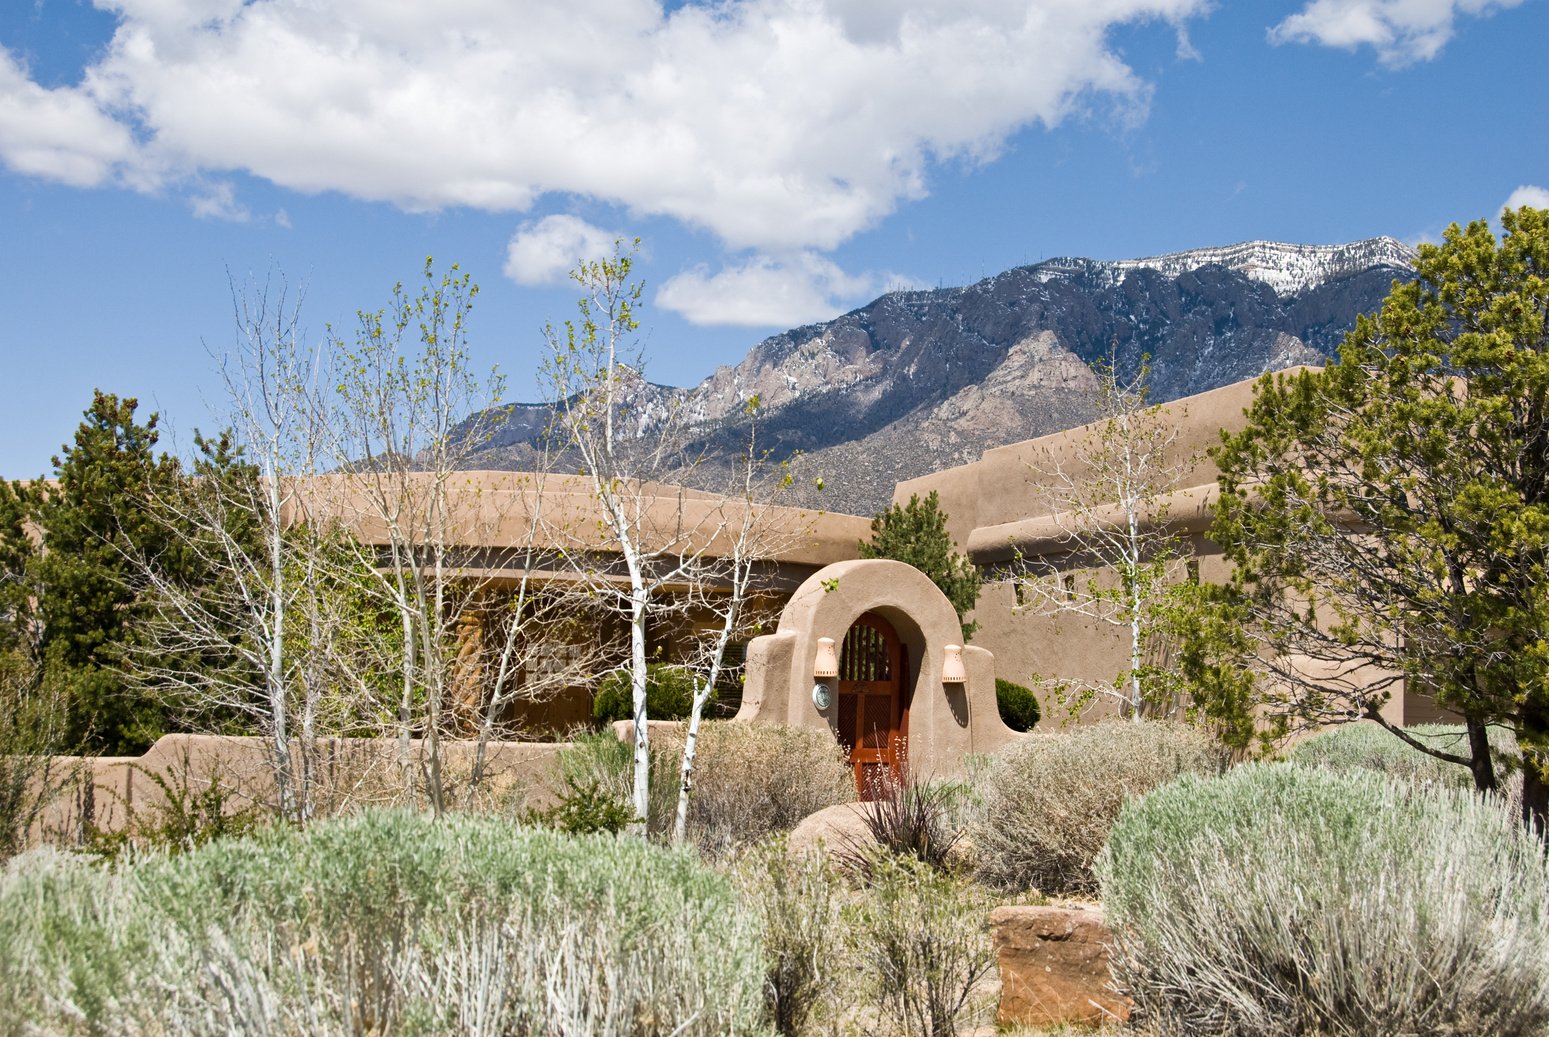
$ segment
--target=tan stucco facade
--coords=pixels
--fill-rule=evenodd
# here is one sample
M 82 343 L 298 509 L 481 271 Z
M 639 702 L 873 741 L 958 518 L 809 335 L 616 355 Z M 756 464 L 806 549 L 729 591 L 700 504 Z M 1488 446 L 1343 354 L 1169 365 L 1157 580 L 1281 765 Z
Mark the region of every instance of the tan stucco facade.
M 1128 669 L 1128 630 L 1079 615 L 1038 608 L 1011 579 L 994 577 L 1015 559 L 1036 560 L 1080 584 L 1107 576 L 1070 550 L 1063 523 L 1051 513 L 1058 509 L 1057 483 L 1048 473 L 1078 471 L 1082 446 L 1099 428 L 1091 425 L 986 451 L 978 461 L 897 484 L 894 499 L 898 504 L 937 491 L 953 538 L 988 576 L 972 618 L 981 624 L 972 641 L 994 653 L 999 676 L 1021 683 L 1110 680 Z M 1165 496 L 1161 511 L 1166 528 L 1178 535 L 1200 581 L 1222 583 L 1232 572 L 1220 549 L 1207 535 L 1217 497 L 1218 470 L 1208 454 L 1225 432 L 1242 429 L 1257 380 L 1248 380 L 1166 404 L 1161 411 L 1175 434 L 1159 463 L 1174 471 L 1176 489 Z M 1427 696 L 1396 691 L 1381 712 L 1393 724 L 1415 724 L 1453 719 Z M 1118 710 L 1115 699 L 1091 701 L 1079 719 L 1099 719 Z M 1044 716 L 1057 721 L 1066 715 L 1059 703 L 1044 699 Z M 1095 520 L 1120 520 L 1116 507 L 1107 516 L 1099 508 Z
M 961 628 L 951 604 L 932 582 L 912 566 L 891 560 L 851 560 L 824 567 L 801 585 L 786 605 L 775 633 L 754 639 L 748 647 L 747 674 L 739 721 L 763 721 L 830 731 L 839 737 L 834 703 L 820 711 L 813 699 L 818 638 L 829 637 L 840 645 L 856 619 L 870 612 L 889 622 L 905 646 L 907 662 L 904 683 L 908 768 L 916 776 L 945 776 L 960 773 L 966 754 L 991 752 L 1020 737 L 1001 721 L 995 701 L 995 659 L 987 649 L 969 646 L 962 653 L 967 680 L 961 684 L 942 681 L 947 646 L 961 643 Z

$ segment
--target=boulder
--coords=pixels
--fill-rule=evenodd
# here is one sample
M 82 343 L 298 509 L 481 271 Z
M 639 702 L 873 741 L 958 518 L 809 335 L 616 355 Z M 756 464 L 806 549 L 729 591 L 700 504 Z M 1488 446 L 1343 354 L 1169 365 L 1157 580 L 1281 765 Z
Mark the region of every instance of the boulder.
M 866 821 L 866 814 L 872 807 L 865 803 L 847 803 L 827 807 L 803 819 L 788 836 L 789 852 L 794 856 L 807 854 L 823 843 L 828 853 L 850 853 L 872 844 L 874 839 Z
M 1100 1024 L 1106 1021 L 1127 1020 L 1132 1003 L 1112 988 L 1109 967 L 1111 936 L 1100 908 L 1009 906 L 995 909 L 990 916 L 992 940 L 998 957 L 1002 989 L 997 1021 L 1002 1027 L 1015 1024 L 1045 1026 L 1068 1024 Z

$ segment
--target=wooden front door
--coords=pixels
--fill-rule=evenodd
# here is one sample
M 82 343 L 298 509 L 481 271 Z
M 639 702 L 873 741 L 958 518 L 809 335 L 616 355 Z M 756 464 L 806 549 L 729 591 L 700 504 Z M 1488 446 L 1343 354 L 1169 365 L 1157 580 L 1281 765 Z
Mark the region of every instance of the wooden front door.
M 869 801 L 878 797 L 884 782 L 901 780 L 907 728 L 907 712 L 903 693 L 907 667 L 906 649 L 889 623 L 871 612 L 861 615 L 845 634 L 839 659 L 837 727 L 839 740 L 847 749 L 861 799 Z

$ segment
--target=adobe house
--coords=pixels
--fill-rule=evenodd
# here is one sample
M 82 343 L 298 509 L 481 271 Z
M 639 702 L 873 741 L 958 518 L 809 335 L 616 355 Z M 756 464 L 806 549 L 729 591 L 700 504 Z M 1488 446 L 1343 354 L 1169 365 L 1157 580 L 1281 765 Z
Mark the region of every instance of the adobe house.
M 737 721 L 761 721 L 830 731 L 847 750 L 861 796 L 872 797 L 883 783 L 903 776 L 942 777 L 959 773 L 968 753 L 989 753 L 1020 737 L 1002 722 L 995 701 L 995 657 L 982 647 L 963 646 L 957 613 L 941 591 L 919 570 L 899 561 L 875 559 L 838 562 L 817 571 L 796 590 L 783 610 L 776 632 L 754 639 L 748 647 L 746 683 Z
M 972 643 L 993 653 L 998 676 L 1027 684 L 1032 678 L 1109 680 L 1129 667 L 1127 631 L 1077 614 L 1040 609 L 1005 572 L 1014 564 L 1057 574 L 1072 587 L 1103 576 L 1072 550 L 1058 517 L 1059 484 L 1050 472 L 1077 470 L 1083 445 L 1098 427 L 1098 423 L 985 451 L 979 460 L 897 484 L 893 499 L 899 503 L 937 491 L 953 539 L 988 576 L 973 616 L 980 624 Z M 1206 452 L 1219 443 L 1221 430 L 1240 431 L 1253 398 L 1255 378 L 1165 404 L 1161 411 L 1176 430 L 1163 462 L 1176 475 L 1174 491 L 1164 496 L 1165 526 L 1177 534 L 1186 548 L 1188 578 L 1225 583 L 1231 567 L 1207 535 L 1217 497 L 1218 470 Z M 1429 696 L 1413 691 L 1395 691 L 1381 712 L 1390 723 L 1405 725 L 1456 720 Z M 1093 720 L 1115 713 L 1117 702 L 1099 699 L 1080 719 Z M 1097 522 L 1119 518 L 1116 508 L 1093 515 Z M 1043 702 L 1046 717 L 1061 715 L 1057 703 Z
M 459 657 L 471 660 L 459 677 L 464 705 L 475 709 L 491 674 L 486 650 L 499 637 L 493 629 L 499 612 L 524 580 L 535 595 L 571 593 L 580 585 L 627 590 L 630 582 L 621 557 L 607 541 L 591 479 L 582 476 L 496 471 L 455 472 L 445 489 L 449 573 L 476 591 L 477 601 L 459 615 Z M 627 488 L 644 548 L 700 557 L 690 576 L 658 588 L 658 609 L 648 615 L 647 650 L 651 662 L 688 663 L 696 636 L 720 624 L 710 601 L 730 591 L 721 563 L 733 549 L 733 535 L 748 506 L 745 502 L 677 485 L 641 484 Z M 596 674 L 627 662 L 628 629 L 624 617 L 574 594 L 565 608 L 576 620 L 560 630 L 556 621 L 532 633 L 543 641 L 525 652 L 516 683 L 561 682 L 538 696 L 517 695 L 502 719 L 527 737 L 558 734 L 590 720 Z M 746 611 L 771 621 L 792 593 L 823 566 L 856 557 L 858 543 L 870 535 L 869 518 L 788 507 L 761 506 L 753 592 Z M 361 541 L 385 553 L 390 543 L 389 528 L 371 499 L 370 473 L 313 479 L 307 490 L 306 508 L 342 520 Z M 728 646 L 730 676 L 721 683 L 723 711 L 735 710 L 740 693 L 739 669 L 746 640 Z M 412 473 L 403 494 L 413 501 L 406 510 L 420 509 L 429 490 L 428 477 Z

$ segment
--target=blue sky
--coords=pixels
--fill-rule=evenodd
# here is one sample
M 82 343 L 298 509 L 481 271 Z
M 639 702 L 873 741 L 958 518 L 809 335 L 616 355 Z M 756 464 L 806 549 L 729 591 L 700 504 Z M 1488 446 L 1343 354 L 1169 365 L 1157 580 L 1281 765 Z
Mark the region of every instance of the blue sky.
M 0 477 L 43 475 L 98 386 L 161 411 L 182 444 L 226 411 L 215 359 L 235 341 L 231 283 L 275 276 L 304 291 L 303 322 L 313 335 L 352 333 L 356 310 L 385 306 L 394 282 L 416 279 L 426 257 L 463 266 L 483 288 L 472 318 L 476 362 L 506 372 L 512 398 L 533 399 L 543 323 L 574 313 L 563 272 L 619 235 L 643 237 L 648 373 L 654 381 L 691 385 L 768 334 L 847 311 L 894 285 L 955 285 L 1054 255 L 1129 258 L 1257 238 L 1326 244 L 1385 234 L 1412 241 L 1435 239 L 1449 222 L 1493 216 L 1507 202 L 1549 205 L 1549 0 L 727 0 L 711 5 L 629 0 L 4 0 L 0 17 L 0 343 L 10 384 L 0 440 Z

